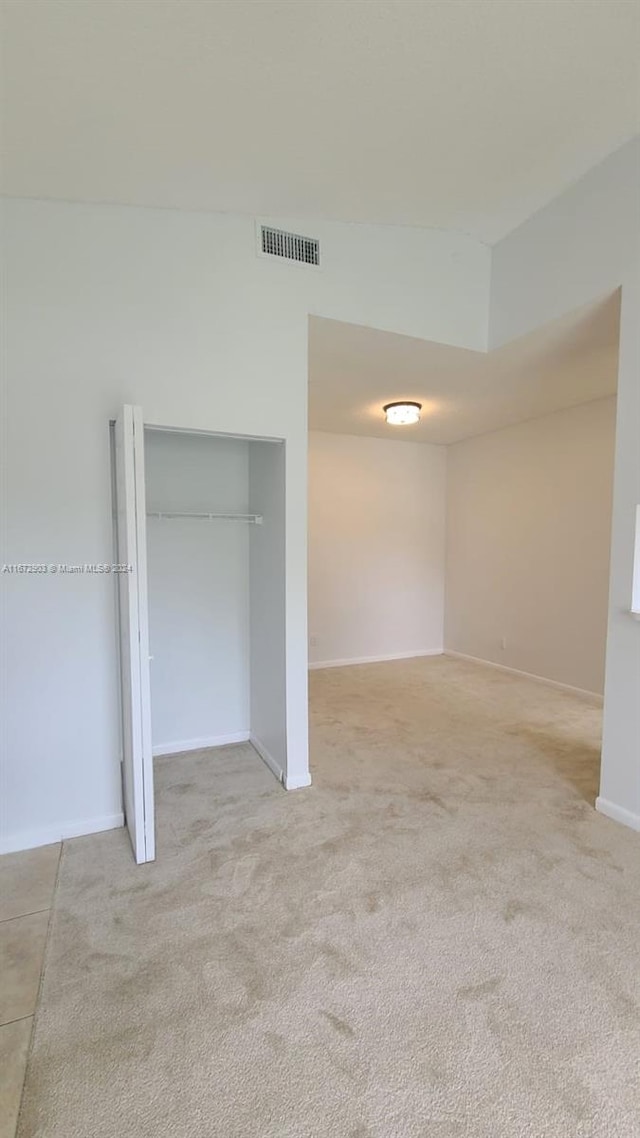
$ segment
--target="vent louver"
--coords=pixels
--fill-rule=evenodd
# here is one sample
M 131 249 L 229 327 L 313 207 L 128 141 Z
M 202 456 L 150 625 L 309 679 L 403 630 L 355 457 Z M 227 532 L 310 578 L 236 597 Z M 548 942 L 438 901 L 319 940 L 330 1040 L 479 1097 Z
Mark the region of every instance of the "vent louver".
M 267 256 L 273 256 L 313 266 L 320 266 L 320 255 L 319 240 L 265 226 L 261 226 L 261 252 Z

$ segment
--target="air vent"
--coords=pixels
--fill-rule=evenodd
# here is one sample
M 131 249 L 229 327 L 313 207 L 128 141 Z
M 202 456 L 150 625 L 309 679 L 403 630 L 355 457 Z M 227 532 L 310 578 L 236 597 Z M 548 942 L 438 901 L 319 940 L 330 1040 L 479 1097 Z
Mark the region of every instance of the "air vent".
M 262 225 L 260 229 L 260 252 L 265 256 L 271 256 L 285 259 L 316 267 L 320 266 L 320 255 L 319 240 L 269 227 Z

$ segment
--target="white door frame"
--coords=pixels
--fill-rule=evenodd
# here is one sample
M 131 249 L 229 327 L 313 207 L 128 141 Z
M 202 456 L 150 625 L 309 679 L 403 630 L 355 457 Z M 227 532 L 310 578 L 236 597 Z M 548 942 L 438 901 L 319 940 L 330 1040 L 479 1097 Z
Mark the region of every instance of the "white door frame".
M 155 860 L 155 831 L 150 689 L 147 589 L 146 514 L 144 458 L 144 427 L 141 407 L 124 405 L 115 422 L 116 519 L 117 544 L 120 641 L 122 744 L 122 776 L 125 822 L 128 829 L 135 859 L 138 864 Z

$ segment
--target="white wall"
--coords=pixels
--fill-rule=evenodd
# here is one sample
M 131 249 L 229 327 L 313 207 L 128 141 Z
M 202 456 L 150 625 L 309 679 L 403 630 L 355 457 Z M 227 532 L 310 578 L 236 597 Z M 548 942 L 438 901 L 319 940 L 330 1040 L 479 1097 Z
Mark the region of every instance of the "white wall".
M 249 733 L 249 526 L 244 523 L 220 520 L 150 518 L 147 522 L 150 651 L 153 657 L 151 668 L 152 733 L 155 754 L 227 742 L 232 737 Z M 146 505 L 149 511 L 199 511 L 248 513 L 249 442 L 193 434 L 146 431 L 145 440 Z
M 109 423 L 123 402 L 141 404 L 147 424 L 286 439 L 286 682 L 288 775 L 307 775 L 306 482 L 307 319 L 311 313 L 478 349 L 486 347 L 490 262 L 489 249 L 461 234 L 278 220 L 321 239 L 322 271 L 258 258 L 254 220 L 249 217 L 7 199 L 3 206 L 5 282 L 3 324 L 6 340 L 2 562 L 111 562 L 113 554 L 110 495 Z M 121 814 L 114 586 L 103 576 L 2 576 L 4 676 L 2 849 L 18 848 L 119 823 Z
M 640 499 L 640 320 L 640 139 L 622 148 L 496 246 L 493 252 L 490 343 L 492 347 L 622 286 L 610 589 L 605 682 L 604 731 L 599 808 L 640 829 L 640 623 L 630 615 L 633 565 L 635 508 Z
M 446 452 L 444 447 L 319 432 L 309 432 L 309 656 L 311 664 L 336 663 L 442 651 L 443 639 L 445 486 Z
M 123 402 L 140 403 L 150 424 L 286 439 L 286 677 L 288 774 L 307 773 L 306 483 L 307 318 L 310 313 L 480 350 L 486 348 L 490 290 L 492 346 L 622 286 L 621 327 L 611 586 L 601 798 L 640 826 L 640 624 L 630 617 L 634 506 L 640 499 L 640 383 L 640 232 L 638 212 L 640 146 L 633 142 L 597 168 L 491 251 L 465 236 L 438 232 L 280 220 L 278 224 L 319 235 L 324 255 L 322 272 L 257 258 L 253 218 L 119 207 L 9 200 L 3 206 L 5 377 L 2 563 L 109 562 L 113 558 L 108 423 Z M 121 809 L 114 589 L 103 575 L 3 575 L 2 849 L 18 848 L 118 823 Z
M 572 408 L 455 444 L 448 449 L 447 510 L 447 551 L 445 648 L 597 693 L 603 690 L 608 601 L 611 512 L 615 434 L 615 396 Z

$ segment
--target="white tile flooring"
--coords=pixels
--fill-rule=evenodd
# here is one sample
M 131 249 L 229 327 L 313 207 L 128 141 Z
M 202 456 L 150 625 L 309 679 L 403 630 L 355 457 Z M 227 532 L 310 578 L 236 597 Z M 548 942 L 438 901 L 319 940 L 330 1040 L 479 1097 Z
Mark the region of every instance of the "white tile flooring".
M 49 917 L 53 899 L 61 847 L 59 843 L 53 845 L 0 857 L 0 1138 L 14 1138 L 42 969 Z

